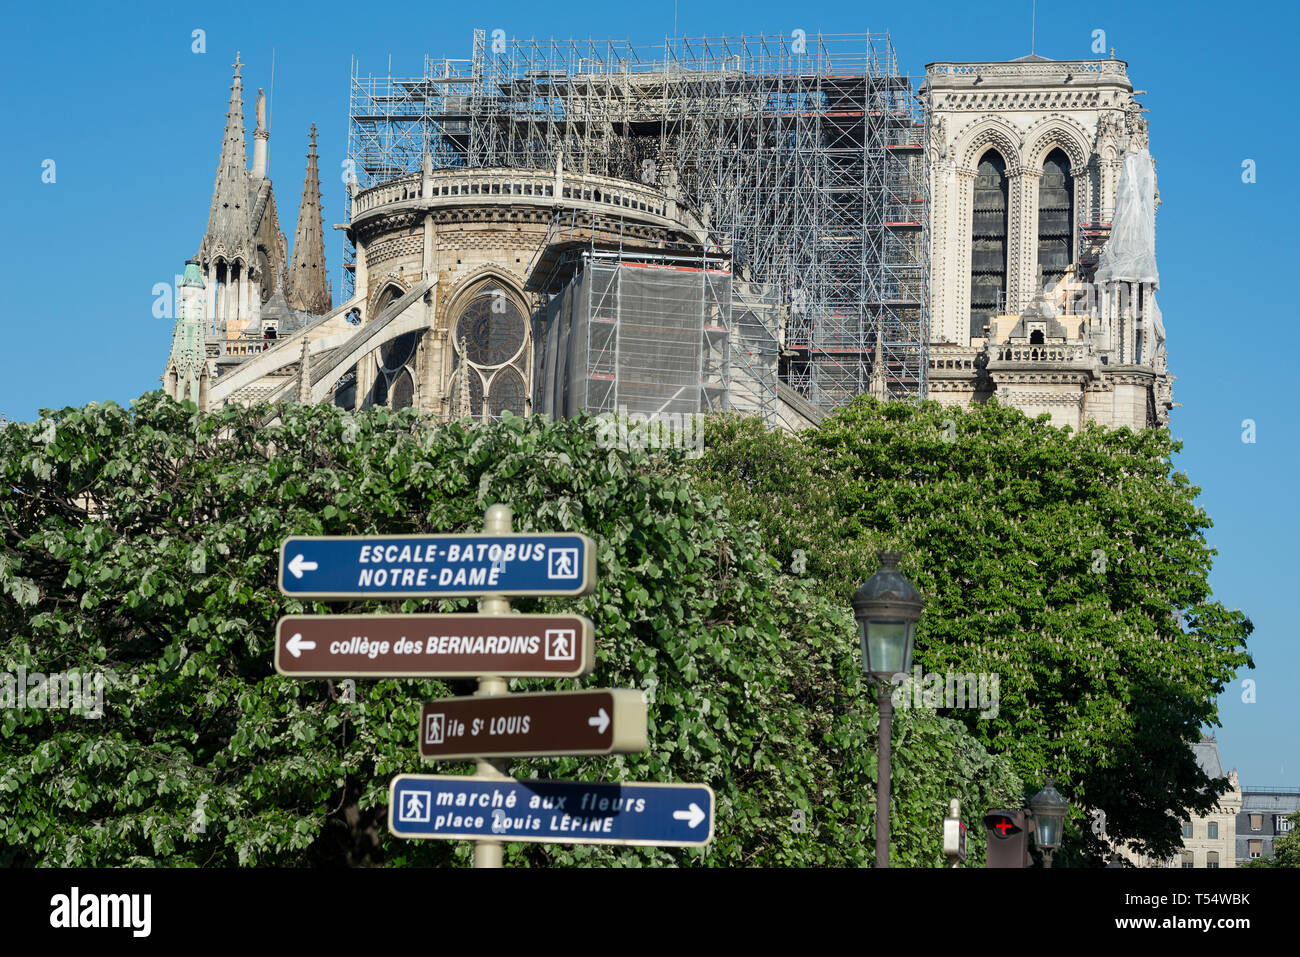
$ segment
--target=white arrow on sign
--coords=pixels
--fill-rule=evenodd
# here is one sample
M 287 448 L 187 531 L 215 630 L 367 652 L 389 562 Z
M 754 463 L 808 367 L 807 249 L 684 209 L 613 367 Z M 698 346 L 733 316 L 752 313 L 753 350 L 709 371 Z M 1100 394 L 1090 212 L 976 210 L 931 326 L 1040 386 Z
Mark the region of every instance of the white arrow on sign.
M 679 810 L 673 812 L 673 819 L 687 821 L 691 828 L 697 827 L 706 817 L 705 813 L 695 802 L 689 804 L 688 810 Z
M 314 650 L 316 647 L 316 642 L 303 639 L 300 633 L 295 633 L 286 643 L 286 649 L 296 658 L 300 657 L 303 650 Z
M 300 552 L 292 558 L 288 565 L 288 569 L 296 578 L 301 579 L 304 571 L 315 571 L 319 567 L 317 562 L 306 560 Z
M 589 726 L 596 727 L 599 734 L 604 734 L 610 723 L 610 718 L 605 709 L 600 708 L 597 716 L 589 717 L 588 722 Z

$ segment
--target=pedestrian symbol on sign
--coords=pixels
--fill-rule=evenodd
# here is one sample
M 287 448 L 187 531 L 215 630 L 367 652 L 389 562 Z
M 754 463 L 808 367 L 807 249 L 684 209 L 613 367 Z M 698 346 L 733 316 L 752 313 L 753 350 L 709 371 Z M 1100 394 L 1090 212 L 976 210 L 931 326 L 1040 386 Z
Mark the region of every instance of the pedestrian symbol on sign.
M 545 647 L 544 654 L 545 660 L 574 660 L 576 651 L 576 632 L 571 629 L 548 629 L 545 633 Z
M 407 792 L 402 795 L 402 803 L 399 809 L 399 822 L 426 823 L 430 822 L 431 795 L 427 793 Z
M 548 565 L 547 578 L 552 579 L 578 579 L 578 550 L 574 548 L 555 548 L 548 551 Z
M 444 741 L 444 715 L 440 713 L 427 715 L 425 740 L 429 744 L 442 744 Z

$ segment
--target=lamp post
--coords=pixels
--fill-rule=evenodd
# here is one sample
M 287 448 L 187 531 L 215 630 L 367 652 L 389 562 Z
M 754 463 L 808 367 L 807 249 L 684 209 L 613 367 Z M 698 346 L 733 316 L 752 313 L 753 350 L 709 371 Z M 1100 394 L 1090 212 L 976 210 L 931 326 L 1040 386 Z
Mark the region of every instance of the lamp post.
M 876 573 L 853 594 L 852 603 L 859 629 L 863 658 L 862 671 L 877 683 L 879 720 L 875 866 L 887 868 L 889 864 L 890 802 L 892 707 L 890 678 L 897 673 L 907 673 L 911 666 L 916 625 L 923 609 L 921 595 L 896 568 L 902 555 L 895 551 L 878 552 L 880 566 Z
M 1035 841 L 1043 855 L 1045 868 L 1051 868 L 1053 855 L 1061 842 L 1064 821 L 1069 807 L 1068 803 L 1054 787 L 1054 779 L 1049 778 L 1046 786 L 1030 799 L 1029 806 L 1033 816 Z

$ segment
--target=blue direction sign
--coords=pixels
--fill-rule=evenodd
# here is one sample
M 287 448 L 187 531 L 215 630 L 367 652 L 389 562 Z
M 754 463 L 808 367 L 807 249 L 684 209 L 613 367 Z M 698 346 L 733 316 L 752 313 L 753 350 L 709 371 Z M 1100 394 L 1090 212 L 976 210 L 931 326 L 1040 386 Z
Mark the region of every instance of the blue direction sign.
M 390 783 L 389 830 L 396 836 L 410 838 L 674 846 L 697 846 L 710 842 L 713 831 L 714 796 L 710 786 L 694 784 L 623 783 L 595 783 L 479 778 L 463 776 L 399 775 Z
M 321 598 L 474 596 L 491 593 L 506 596 L 539 595 L 571 596 L 589 594 L 595 586 L 595 544 L 586 535 L 562 533 L 531 534 L 500 534 L 291 537 L 282 543 L 279 580 L 281 591 L 288 596 Z

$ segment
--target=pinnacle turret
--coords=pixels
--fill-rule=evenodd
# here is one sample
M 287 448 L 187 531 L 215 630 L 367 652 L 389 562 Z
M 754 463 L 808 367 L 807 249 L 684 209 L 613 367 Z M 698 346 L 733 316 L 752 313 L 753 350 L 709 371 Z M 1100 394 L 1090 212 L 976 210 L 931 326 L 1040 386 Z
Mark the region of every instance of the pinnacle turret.
M 317 131 L 314 123 L 311 128 L 310 141 L 302 195 L 296 226 L 289 277 L 288 302 L 293 309 L 319 315 L 328 312 L 332 306 L 332 296 L 326 268 L 323 240 L 321 198 L 316 143 Z
M 224 135 L 214 188 L 207 231 L 203 241 L 204 261 L 222 255 L 229 260 L 241 258 L 250 263 L 253 257 L 248 241 L 251 231 L 250 197 L 242 101 L 242 64 L 237 54 Z
M 304 334 L 302 345 L 299 375 L 298 402 L 309 405 L 311 401 L 311 365 L 309 349 L 309 341 Z

